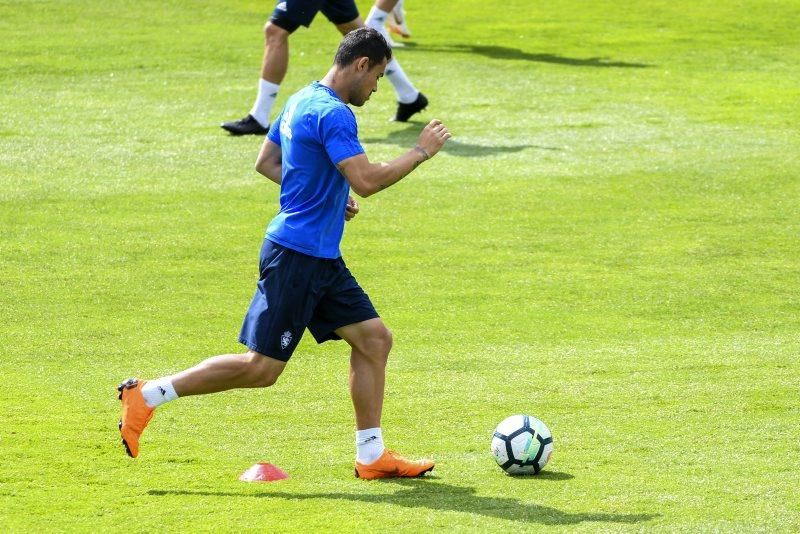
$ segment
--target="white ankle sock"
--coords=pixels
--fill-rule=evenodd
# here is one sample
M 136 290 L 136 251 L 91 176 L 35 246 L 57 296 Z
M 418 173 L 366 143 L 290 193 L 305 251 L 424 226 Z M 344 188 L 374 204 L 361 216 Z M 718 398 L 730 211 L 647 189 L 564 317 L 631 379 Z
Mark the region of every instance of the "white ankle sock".
M 375 6 L 373 6 L 370 11 L 365 21 L 365 25 L 379 31 L 385 39 L 388 38 L 388 33 L 384 26 L 387 20 L 389 13 L 379 9 Z
M 408 79 L 396 59 L 392 59 L 387 65 L 385 73 L 387 77 L 392 84 L 396 92 L 398 101 L 402 103 L 412 103 L 417 99 L 419 92 Z
M 269 124 L 269 117 L 271 109 L 276 99 L 280 85 L 272 83 L 260 78 L 256 101 L 251 109 L 250 113 L 265 129 Z
M 356 441 L 357 451 L 356 460 L 362 464 L 369 464 L 378 460 L 383 453 L 384 447 L 381 429 L 379 427 L 375 428 L 360 430 L 356 430 Z
M 142 388 L 142 394 L 146 404 L 152 408 L 157 407 L 167 402 L 177 399 L 178 396 L 173 386 L 171 377 L 164 377 L 158 379 L 147 381 Z
M 412 103 L 417 99 L 419 92 L 413 85 L 407 77 L 397 60 L 393 58 L 386 67 L 385 74 L 394 87 L 398 101 L 402 103 Z M 388 42 L 390 39 L 389 35 L 384 25 L 389 13 L 373 6 L 364 24 L 380 32 Z

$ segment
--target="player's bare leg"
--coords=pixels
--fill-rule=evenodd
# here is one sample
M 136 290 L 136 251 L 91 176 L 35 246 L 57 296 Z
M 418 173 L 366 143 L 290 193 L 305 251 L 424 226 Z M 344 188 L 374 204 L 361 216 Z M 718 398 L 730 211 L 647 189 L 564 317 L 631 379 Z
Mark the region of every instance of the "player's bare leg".
M 191 368 L 172 376 L 172 384 L 179 397 L 212 393 L 241 388 L 250 388 L 267 387 L 273 385 L 286 367 L 286 362 L 274 359 L 251 350 L 244 354 L 230 354 L 211 357 Z
M 414 477 L 423 475 L 434 468 L 434 463 L 430 461 L 410 461 L 384 447 L 380 426 L 385 386 L 385 370 L 392 343 L 391 332 L 386 328 L 381 319 L 377 318 L 337 329 L 336 333 L 351 345 L 350 380 L 350 390 L 356 416 L 356 427 L 357 456 L 355 473 L 357 477 L 368 479 L 395 477 Z
M 391 12 L 395 7 L 398 3 L 399 0 L 375 0 L 375 6 L 382 11 Z
M 351 346 L 349 386 L 355 412 L 357 429 L 362 430 L 380 426 L 385 386 L 385 370 L 392 343 L 391 333 L 378 318 L 340 328 L 335 332 Z
M 342 35 L 346 35 L 349 32 L 364 26 L 364 22 L 361 17 L 357 17 L 351 21 L 341 24 L 335 25 Z
M 265 49 L 262 63 L 261 78 L 275 84 L 280 85 L 285 77 L 288 68 L 289 58 L 289 32 L 269 21 L 265 26 L 264 30 L 265 34 Z
M 265 44 L 257 97 L 248 115 L 240 120 L 223 123 L 222 128 L 234 135 L 264 135 L 269 125 L 269 116 L 280 86 L 288 70 L 289 56 L 289 32 L 269 21 L 264 28 Z
M 118 387 L 119 398 L 122 402 L 122 414 L 119 424 L 123 444 L 129 456 L 138 457 L 140 436 L 154 415 L 155 408 L 166 402 L 185 396 L 213 393 L 238 388 L 268 387 L 275 383 L 285 367 L 286 363 L 266 356 L 252 350 L 245 354 L 231 354 L 216 356 L 205 360 L 199 364 L 178 374 L 149 381 L 145 381 L 132 378 L 125 381 Z

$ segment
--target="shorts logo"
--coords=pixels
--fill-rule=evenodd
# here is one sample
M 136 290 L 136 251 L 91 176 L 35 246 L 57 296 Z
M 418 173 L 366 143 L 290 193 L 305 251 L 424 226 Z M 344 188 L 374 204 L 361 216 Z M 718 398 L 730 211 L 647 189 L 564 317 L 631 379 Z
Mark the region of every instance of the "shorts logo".
M 277 4 L 276 9 L 279 10 L 286 12 L 287 11 L 287 7 L 286 2 L 281 2 Z
M 281 337 L 281 347 L 282 349 L 286 349 L 291 342 L 292 340 L 292 333 L 288 330 L 282 334 Z

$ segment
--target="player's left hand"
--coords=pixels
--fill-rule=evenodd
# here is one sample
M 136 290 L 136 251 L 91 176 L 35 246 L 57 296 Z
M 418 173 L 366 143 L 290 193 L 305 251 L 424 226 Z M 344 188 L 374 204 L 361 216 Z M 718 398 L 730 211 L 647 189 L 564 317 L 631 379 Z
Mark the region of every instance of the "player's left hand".
M 345 212 L 345 221 L 349 221 L 353 219 L 360 209 L 358 204 L 356 200 L 351 196 L 349 196 L 348 199 Z

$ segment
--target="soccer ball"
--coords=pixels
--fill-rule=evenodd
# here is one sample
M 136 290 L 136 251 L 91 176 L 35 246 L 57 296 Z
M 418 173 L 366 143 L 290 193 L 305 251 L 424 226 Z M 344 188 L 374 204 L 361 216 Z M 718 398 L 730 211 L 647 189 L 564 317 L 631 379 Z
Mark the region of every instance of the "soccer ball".
M 491 446 L 491 450 L 498 464 L 506 473 L 514 475 L 525 475 L 539 473 L 546 465 L 553 451 L 553 441 L 551 433 L 547 426 L 537 418 L 526 415 L 514 415 L 503 420 L 497 427 L 493 435 Z

